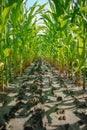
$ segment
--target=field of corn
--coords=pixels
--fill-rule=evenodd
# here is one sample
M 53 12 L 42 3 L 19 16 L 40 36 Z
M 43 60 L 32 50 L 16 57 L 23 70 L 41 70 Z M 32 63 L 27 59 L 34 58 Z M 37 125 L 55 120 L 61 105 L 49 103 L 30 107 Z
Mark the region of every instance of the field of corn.
M 36 1 L 29 9 L 27 6 L 27 0 L 0 0 L 0 130 L 87 130 L 87 0 L 48 0 L 49 8 L 47 8 L 47 3 L 40 5 Z

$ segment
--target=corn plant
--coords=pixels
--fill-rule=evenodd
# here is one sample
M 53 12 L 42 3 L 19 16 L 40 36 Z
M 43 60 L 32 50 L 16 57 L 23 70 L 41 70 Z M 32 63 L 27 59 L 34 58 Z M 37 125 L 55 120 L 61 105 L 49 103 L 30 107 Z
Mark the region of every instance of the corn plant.
M 37 2 L 35 2 L 33 6 L 28 10 L 26 7 L 26 0 L 25 3 L 21 0 L 18 1 L 16 0 L 14 2 L 9 0 L 7 2 L 3 0 L 1 2 L 0 10 L 1 16 L 0 21 L 1 19 L 0 28 L 0 37 L 1 35 L 0 43 L 1 41 L 0 48 L 0 71 L 2 71 L 1 80 L 1 82 L 2 82 L 2 79 L 7 86 L 9 82 L 10 81 L 14 78 L 16 78 L 18 74 L 22 75 L 24 68 L 30 64 L 34 58 L 36 58 L 38 54 L 38 48 L 39 44 L 38 43 L 38 39 L 37 35 L 40 29 L 37 26 L 37 14 L 42 11 L 44 7 L 47 4 L 45 4 L 41 6 L 37 6 Z M 2 63 L 4 64 L 4 68 L 2 67 Z M 1 84 L 0 86 L 3 86 L 2 83 Z
M 80 80 L 83 80 L 83 89 L 85 89 L 86 76 L 87 62 L 87 42 L 86 38 L 87 34 L 87 27 L 86 29 L 87 23 L 87 2 L 84 0 L 83 1 L 79 0 L 80 1 L 69 0 L 63 1 L 65 0 L 48 0 L 50 7 L 50 9 L 45 9 L 45 4 L 41 5 L 37 5 L 36 1 L 33 6 L 29 9 L 26 8 L 26 1 L 21 0 L 17 1 L 18 0 L 12 1 L 8 0 L 8 1 L 1 0 L 0 11 L 0 38 L 1 36 L 0 43 L 0 66 L 1 76 L 0 74 L 1 81 L 0 86 L 2 86 L 2 90 L 4 91 L 3 85 L 5 82 L 6 86 L 12 79 L 17 77 L 17 75 L 22 75 L 25 68 L 27 66 L 37 57 L 41 55 L 42 56 L 48 59 L 49 59 L 50 62 L 55 64 L 59 69 L 61 73 L 66 73 L 68 77 L 73 78 L 74 78 L 75 82 L 79 84 L 80 84 Z M 38 22 L 41 22 L 41 25 L 38 25 Z M 39 19 L 38 17 L 39 14 Z
M 87 22 L 86 15 L 87 17 L 86 8 L 87 2 L 85 1 L 82 2 L 82 1 L 60 1 L 53 0 L 53 2 L 49 0 L 51 11 L 50 10 L 43 14 L 42 15 L 46 29 L 43 35 L 44 38 L 46 36 L 44 44 L 47 46 L 49 46 L 47 51 L 49 54 L 50 59 L 54 62 L 57 61 L 57 63 L 62 72 L 63 72 L 65 68 L 68 73 L 69 77 L 73 78 L 73 74 L 75 76 L 75 80 L 78 84 L 80 81 L 82 76 L 83 80 L 83 89 L 85 89 L 85 82 L 87 63 L 87 50 L 86 45 L 87 47 L 86 34 L 86 28 Z

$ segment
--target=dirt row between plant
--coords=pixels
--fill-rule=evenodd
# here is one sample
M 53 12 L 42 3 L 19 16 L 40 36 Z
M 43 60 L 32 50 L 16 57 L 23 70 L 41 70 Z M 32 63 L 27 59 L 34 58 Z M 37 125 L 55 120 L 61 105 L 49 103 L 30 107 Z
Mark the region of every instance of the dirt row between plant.
M 14 79 L 12 83 L 10 83 L 8 87 L 5 87 L 5 92 L 4 94 L 0 94 L 0 130 L 87 130 L 87 101 L 86 97 L 87 95 L 87 91 L 83 91 L 80 87 L 74 85 L 73 83 L 74 82 L 69 80 L 66 76 L 62 77 L 59 72 L 58 70 L 57 70 L 47 62 L 41 58 L 37 58 L 28 68 L 26 68 L 22 77 L 17 77 L 17 79 Z

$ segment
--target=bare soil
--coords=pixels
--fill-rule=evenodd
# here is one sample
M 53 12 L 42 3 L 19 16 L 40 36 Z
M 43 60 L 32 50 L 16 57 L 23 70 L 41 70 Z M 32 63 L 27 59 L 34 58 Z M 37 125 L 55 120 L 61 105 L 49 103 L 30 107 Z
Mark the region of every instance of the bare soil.
M 75 85 L 72 80 L 70 80 L 65 76 L 61 76 L 61 75 L 57 69 L 56 69 L 47 62 L 40 58 L 38 58 L 30 66 L 26 68 L 22 76 L 20 78 L 20 76 L 15 79 L 6 87 L 5 88 L 5 93 L 0 93 L 0 130 L 87 130 L 87 90 L 83 91 L 81 87 Z

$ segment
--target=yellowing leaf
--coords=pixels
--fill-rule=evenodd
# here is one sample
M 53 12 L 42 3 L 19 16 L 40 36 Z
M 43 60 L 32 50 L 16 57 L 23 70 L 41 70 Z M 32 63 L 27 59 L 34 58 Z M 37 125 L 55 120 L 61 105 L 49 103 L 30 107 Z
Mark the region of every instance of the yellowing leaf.
M 79 53 L 81 56 L 83 49 L 83 39 L 80 37 L 78 37 L 79 45 Z
M 22 16 L 21 12 L 18 16 L 18 21 L 20 22 L 22 20 Z
M 22 45 L 22 41 L 20 40 L 18 40 L 18 46 L 21 46 Z
M 7 47 L 4 51 L 4 56 L 7 57 L 10 55 L 10 49 L 8 48 Z
M 0 70 L 3 70 L 4 68 L 4 63 L 2 62 L 0 62 Z
M 62 15 L 58 17 L 58 21 L 60 22 L 62 28 L 65 24 L 66 24 L 67 20 L 64 20 L 63 17 L 65 16 Z
M 85 7 L 81 7 L 80 10 L 81 11 L 86 11 L 87 13 L 87 6 L 83 6 Z

